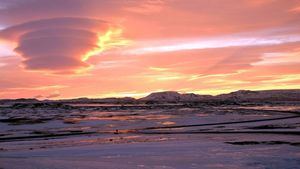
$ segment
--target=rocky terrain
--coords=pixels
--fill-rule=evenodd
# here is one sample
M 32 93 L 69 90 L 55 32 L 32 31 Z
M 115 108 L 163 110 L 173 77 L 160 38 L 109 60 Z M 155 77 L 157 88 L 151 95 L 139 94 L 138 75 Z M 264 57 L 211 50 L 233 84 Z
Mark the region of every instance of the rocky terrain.
M 24 104 L 31 103 L 41 103 L 39 102 L 48 103 L 53 103 L 76 104 L 80 103 L 83 104 L 91 104 L 95 103 L 104 104 L 140 104 L 163 103 L 210 103 L 223 104 L 227 104 L 252 103 L 259 103 L 263 102 L 268 103 L 284 103 L 288 102 L 291 103 L 296 102 L 294 103 L 300 102 L 300 89 L 294 89 L 290 90 L 267 90 L 259 91 L 241 90 L 233 92 L 226 94 L 222 94 L 214 96 L 210 95 L 203 95 L 191 93 L 181 93 L 174 91 L 170 91 L 156 92 L 152 93 L 145 97 L 137 99 L 129 97 L 119 98 L 98 98 L 94 99 L 86 98 L 66 99 L 60 100 L 42 100 L 42 101 L 35 99 L 4 99 L 0 100 L 0 105 L 12 105 L 16 103 L 20 103 Z
M 234 92 L 214 96 L 210 95 L 202 95 L 190 93 L 185 93 L 181 94 L 177 92 L 171 91 L 153 93 L 143 98 L 139 99 L 139 101 L 143 101 L 164 102 L 219 102 L 224 101 L 240 103 L 245 102 L 296 102 L 300 102 L 300 89 L 296 89 L 292 90 L 267 90 L 259 91 L 241 90 Z
M 163 102 L 199 102 L 209 100 L 214 98 L 213 96 L 209 95 L 200 95 L 192 93 L 185 93 L 181 94 L 177 92 L 173 91 L 167 91 L 163 92 L 160 92 L 152 93 L 149 95 L 145 97 L 138 99 L 138 101 L 143 102 L 154 102 L 158 103 Z
M 258 91 L 242 90 L 234 92 L 227 94 L 222 94 L 215 97 L 216 100 L 234 100 L 238 102 L 281 102 L 279 101 L 285 102 L 283 101 L 290 102 L 299 102 L 300 100 L 300 91 L 299 89 L 296 89 L 292 90 L 268 90 Z

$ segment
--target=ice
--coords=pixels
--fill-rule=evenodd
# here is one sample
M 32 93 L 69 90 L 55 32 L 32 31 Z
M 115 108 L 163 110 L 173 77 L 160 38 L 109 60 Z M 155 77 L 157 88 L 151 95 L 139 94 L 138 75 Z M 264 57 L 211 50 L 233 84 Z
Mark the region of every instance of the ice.
M 105 168 L 184 168 L 279 168 L 300 168 L 300 116 L 299 109 L 286 106 L 273 107 L 225 106 L 204 106 L 180 108 L 160 107 L 137 109 L 133 106 L 124 110 L 116 106 L 115 110 L 81 109 L 82 104 L 70 109 L 41 108 L 36 108 L 29 111 L 25 108 L 16 110 L 17 109 L 4 108 L 0 110 L 1 115 L 0 128 L 0 169 L 26 169 L 55 168 L 59 169 L 78 168 L 82 169 Z

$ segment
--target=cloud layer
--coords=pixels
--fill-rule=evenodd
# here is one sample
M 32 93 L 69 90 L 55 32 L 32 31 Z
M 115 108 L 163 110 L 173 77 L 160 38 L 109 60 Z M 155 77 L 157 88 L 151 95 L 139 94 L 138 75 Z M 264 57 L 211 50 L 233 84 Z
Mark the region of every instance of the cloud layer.
M 109 23 L 101 20 L 84 18 L 64 17 L 62 18 L 53 18 L 27 22 L 6 28 L 0 32 L 0 38 L 12 41 L 17 42 L 16 52 L 24 58 L 23 62 L 26 68 L 32 70 L 48 70 L 57 72 L 64 71 L 66 72 L 73 71 L 80 68 L 84 68 L 89 66 L 86 62 L 82 61 L 84 55 L 98 47 L 99 34 L 104 34 L 109 28 Z
M 40 95 L 44 97 L 59 93 L 58 98 L 116 96 L 141 96 L 152 91 L 173 90 L 188 92 L 215 94 L 241 89 L 251 89 L 300 88 L 300 64 L 299 60 L 300 48 L 300 0 L 228 0 L 224 2 L 219 0 L 74 0 L 0 0 L 0 98 L 32 97 Z M 119 30 L 112 31 L 111 24 L 118 25 Z

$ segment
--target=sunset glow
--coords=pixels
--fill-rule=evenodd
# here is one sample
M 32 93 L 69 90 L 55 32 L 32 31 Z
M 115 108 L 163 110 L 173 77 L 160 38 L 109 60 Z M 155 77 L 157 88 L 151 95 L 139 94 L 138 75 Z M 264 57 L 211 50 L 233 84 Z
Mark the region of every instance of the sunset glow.
M 224 2 L 216 0 L 209 1 L 199 0 L 136 0 L 124 1 L 78 0 L 74 1 L 68 0 L 16 0 L 12 1 L 0 0 L 0 98 L 26 98 L 53 99 L 83 97 L 142 97 L 154 91 L 172 90 L 182 92 L 191 92 L 201 94 L 218 94 L 243 89 L 255 90 L 272 89 L 300 89 L 300 2 L 296 0 L 243 0 L 239 1 L 231 0 Z
M 102 35 L 99 33 L 97 33 L 98 40 L 97 45 L 94 49 L 90 51 L 86 54 L 84 56 L 82 59 L 82 61 L 86 61 L 92 56 L 97 55 L 104 51 L 114 48 L 119 47 L 126 46 L 130 44 L 130 41 L 122 38 L 122 29 L 118 28 L 119 29 L 114 28 L 110 28 L 104 35 Z

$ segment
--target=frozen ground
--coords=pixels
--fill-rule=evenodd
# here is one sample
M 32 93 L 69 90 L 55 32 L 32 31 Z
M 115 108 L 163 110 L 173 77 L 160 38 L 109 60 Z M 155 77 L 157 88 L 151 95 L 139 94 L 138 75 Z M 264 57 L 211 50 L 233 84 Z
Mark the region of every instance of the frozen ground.
M 97 168 L 177 168 L 181 169 L 198 168 L 276 168 L 296 169 L 300 167 L 300 112 L 299 106 L 267 106 L 259 107 L 221 106 L 204 106 L 189 108 L 173 108 L 169 106 L 168 108 L 152 108 L 134 109 L 136 108 L 121 109 L 117 107 L 104 111 L 94 108 L 75 109 L 55 108 L 4 108 L 0 109 L 1 116 L 0 123 L 0 169 L 38 169 L 55 168 L 59 169 L 72 168 L 88 169 Z

